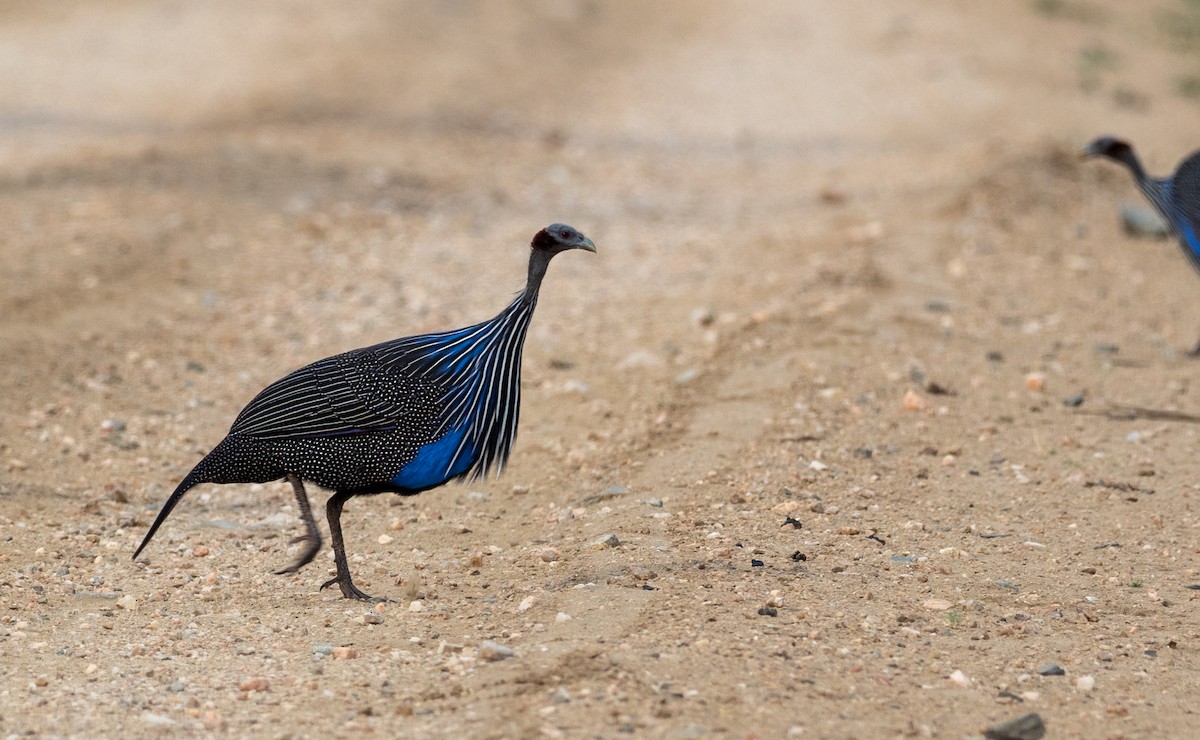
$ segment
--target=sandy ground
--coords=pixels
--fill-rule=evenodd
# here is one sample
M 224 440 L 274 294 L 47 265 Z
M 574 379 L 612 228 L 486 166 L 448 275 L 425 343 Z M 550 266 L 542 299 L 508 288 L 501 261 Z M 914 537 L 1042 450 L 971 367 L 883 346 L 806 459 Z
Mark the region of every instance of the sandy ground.
M 1200 365 L 1181 354 L 1200 333 L 1200 283 L 1171 243 L 1126 237 L 1115 211 L 1139 200 L 1124 171 L 1073 154 L 1099 132 L 1130 136 L 1155 172 L 1166 172 L 1196 144 L 1194 5 L 1178 0 L 711 2 L 360 3 L 356 4 L 125 2 L 0 5 L 0 575 L 0 730 L 6 736 L 328 736 L 967 737 L 1031 711 L 1059 738 L 1191 736 L 1200 678 L 1195 424 L 1146 411 L 1200 412 L 1193 387 Z M 333 567 L 326 553 L 296 576 L 271 575 L 294 557 L 299 523 L 288 485 L 199 487 L 187 496 L 139 563 L 129 557 L 167 494 L 260 387 L 300 364 L 352 347 L 491 317 L 522 284 L 529 236 L 552 220 L 574 224 L 597 242 L 599 254 L 567 253 L 552 264 L 526 348 L 522 432 L 505 476 L 406 498 L 383 496 L 351 501 L 344 520 L 358 585 L 393 601 L 374 608 L 317 589 Z

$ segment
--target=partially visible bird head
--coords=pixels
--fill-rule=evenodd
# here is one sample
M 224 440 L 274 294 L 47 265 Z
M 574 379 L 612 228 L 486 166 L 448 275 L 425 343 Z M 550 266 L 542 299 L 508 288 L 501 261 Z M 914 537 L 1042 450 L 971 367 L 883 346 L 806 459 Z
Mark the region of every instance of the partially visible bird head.
M 1102 136 L 1091 142 L 1080 154 L 1085 157 L 1101 156 L 1121 162 L 1127 162 L 1132 154 L 1132 147 L 1128 142 L 1111 136 Z
M 595 253 L 596 249 L 593 241 L 571 226 L 559 223 L 555 223 L 537 232 L 531 242 L 532 249 L 548 253 L 551 256 L 558 253 L 572 249 L 581 249 Z

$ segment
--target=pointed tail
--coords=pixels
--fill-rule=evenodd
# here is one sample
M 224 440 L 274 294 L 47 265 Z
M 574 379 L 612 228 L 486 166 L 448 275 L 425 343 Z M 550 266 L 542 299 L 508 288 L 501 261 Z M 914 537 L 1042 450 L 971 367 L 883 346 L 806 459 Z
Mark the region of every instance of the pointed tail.
M 209 480 L 203 471 L 207 458 L 204 459 L 183 479 L 165 503 L 141 543 L 135 551 L 131 559 L 136 560 L 138 556 L 149 543 L 159 528 L 185 493 L 194 486 Z

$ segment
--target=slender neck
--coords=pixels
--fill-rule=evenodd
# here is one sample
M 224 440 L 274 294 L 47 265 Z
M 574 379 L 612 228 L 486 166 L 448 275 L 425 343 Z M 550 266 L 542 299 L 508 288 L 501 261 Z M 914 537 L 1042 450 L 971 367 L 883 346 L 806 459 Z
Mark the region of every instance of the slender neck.
M 1147 175 L 1138 158 L 1131 148 L 1124 148 L 1112 158 L 1115 159 L 1128 167 L 1135 181 L 1140 184 L 1147 180 Z
M 543 250 L 533 249 L 529 260 L 527 284 L 522 294 L 522 301 L 532 304 L 536 302 L 541 283 L 546 273 L 552 254 Z

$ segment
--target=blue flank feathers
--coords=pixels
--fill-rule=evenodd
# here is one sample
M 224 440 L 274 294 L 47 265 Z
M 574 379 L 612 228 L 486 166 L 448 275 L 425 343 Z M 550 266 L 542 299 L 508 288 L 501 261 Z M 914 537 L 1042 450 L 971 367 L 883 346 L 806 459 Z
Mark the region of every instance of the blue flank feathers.
M 436 441 L 423 445 L 412 460 L 405 465 L 396 476 L 391 479 L 391 483 L 401 488 L 417 491 L 430 489 L 467 472 L 474 462 L 477 456 L 474 450 L 464 447 L 455 458 L 466 431 L 466 427 L 459 427 Z

